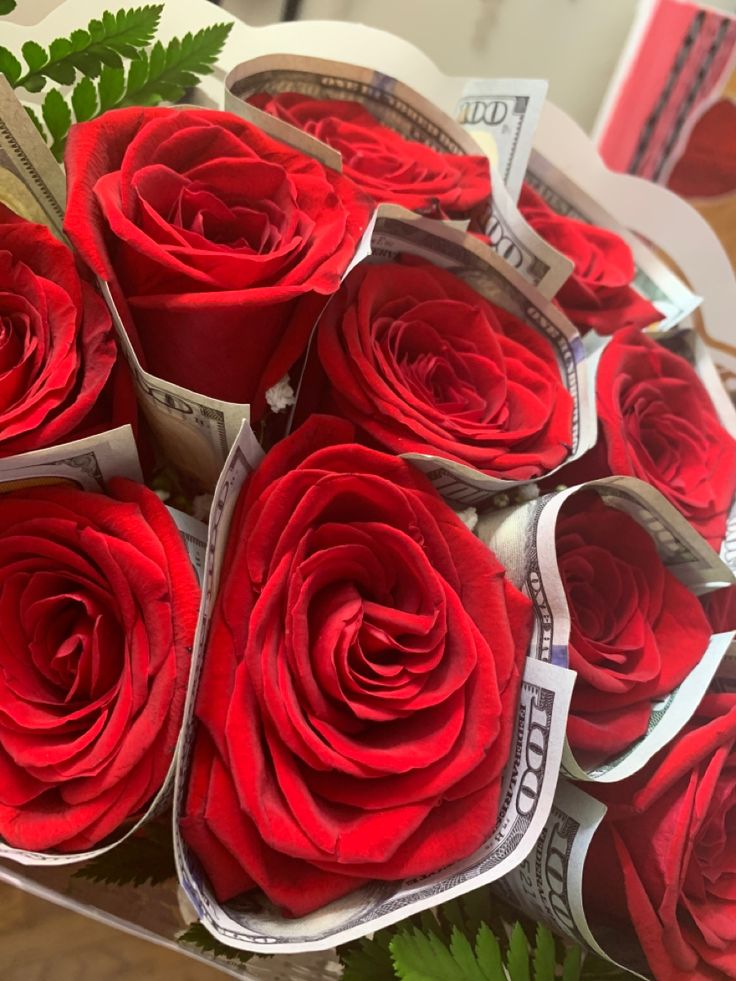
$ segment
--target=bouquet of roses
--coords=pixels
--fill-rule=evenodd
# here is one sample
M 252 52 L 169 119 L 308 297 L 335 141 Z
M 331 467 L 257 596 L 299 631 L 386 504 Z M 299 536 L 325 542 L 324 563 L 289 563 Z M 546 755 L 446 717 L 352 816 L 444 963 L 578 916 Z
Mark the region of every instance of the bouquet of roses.
M 350 942 L 481 887 L 588 950 L 659 979 L 736 977 L 734 850 L 736 413 L 689 319 L 699 299 L 638 239 L 531 145 L 543 86 L 446 79 L 456 119 L 401 81 L 351 64 L 275 54 L 245 61 L 226 78 L 225 109 L 124 105 L 72 126 L 65 149 L 67 245 L 3 207 L 0 213 L 0 604 L 4 626 L 0 652 L 0 853 L 25 865 L 74 861 L 116 846 L 165 805 L 174 769 L 173 840 L 179 880 L 198 917 L 217 940 L 235 950 L 298 953 Z M 133 436 L 149 483 L 160 489 L 162 472 L 187 511 L 211 500 L 207 533 L 143 486 Z M 482 928 L 463 956 L 493 977 Z M 40 151 L 6 94 L 2 114 Z M 455 938 L 445 955 L 463 960 Z

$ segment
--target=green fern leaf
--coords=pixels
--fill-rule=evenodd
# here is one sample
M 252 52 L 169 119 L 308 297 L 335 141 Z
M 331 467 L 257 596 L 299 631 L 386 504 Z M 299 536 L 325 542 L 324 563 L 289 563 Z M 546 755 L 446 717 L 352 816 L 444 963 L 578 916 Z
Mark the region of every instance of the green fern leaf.
M 34 124 L 36 128 L 46 141 L 46 133 L 43 124 L 34 109 L 29 106 L 24 106 L 25 110 Z
M 23 87 L 30 91 L 38 91 L 44 87 L 46 76 L 61 84 L 73 84 L 78 71 L 90 77 L 97 77 L 103 65 L 120 70 L 123 66 L 123 57 L 133 57 L 153 39 L 161 16 L 162 5 L 156 4 L 127 10 L 122 8 L 115 14 L 104 12 L 102 20 L 92 19 L 85 30 L 75 29 L 68 38 L 59 38 L 51 43 L 48 53 L 34 42 L 27 42 L 23 47 L 23 55 L 28 65 L 28 72 L 15 80 L 16 87 Z
M 552 934 L 543 924 L 539 924 L 536 931 L 535 948 L 533 960 L 534 970 L 534 981 L 554 981 L 556 965 L 556 949 L 555 940 Z
M 83 78 L 75 87 L 71 95 L 71 101 L 76 121 L 81 122 L 91 119 L 96 113 L 98 102 L 96 89 L 94 83 L 88 78 Z
M 514 926 L 511 935 L 507 957 L 507 967 L 510 981 L 530 981 L 529 958 L 529 949 L 528 940 L 521 925 L 518 921 Z
M 14 86 L 22 74 L 22 65 L 10 50 L 0 45 L 0 74 L 3 74 L 11 86 Z
M 403 930 L 398 932 L 391 942 L 390 947 L 396 975 L 402 981 L 466 981 L 452 955 L 441 939 L 432 933 L 424 934 L 415 928 L 409 931 Z
M 52 139 L 51 149 L 57 159 L 61 159 L 65 137 L 71 125 L 71 112 L 68 104 L 58 90 L 52 88 L 45 97 L 42 106 L 42 113 L 44 121 Z
M 118 844 L 115 848 L 88 861 L 74 871 L 75 877 L 106 884 L 139 886 L 147 882 L 155 884 L 176 878 L 176 871 L 169 829 L 166 824 L 150 823 L 139 833 Z
M 496 981 L 505 977 L 500 946 L 498 940 L 487 924 L 483 923 L 478 929 L 475 943 L 476 956 L 486 981 Z
M 393 933 L 391 928 L 377 931 L 372 939 L 363 938 L 358 942 L 339 947 L 338 952 L 343 968 L 342 981 L 396 981 L 389 945 Z
M 35 42 L 29 40 L 23 44 L 21 50 L 28 67 L 30 73 L 35 73 L 47 63 L 48 59 L 48 54 L 45 49 Z
M 477 959 L 474 951 L 466 936 L 459 928 L 454 927 L 450 943 L 450 951 L 455 962 L 460 970 L 463 981 L 487 981 Z
M 203 29 L 195 34 L 186 34 L 182 40 L 175 38 L 165 47 L 158 41 L 145 57 L 147 70 L 145 80 L 139 67 L 133 77 L 133 85 L 129 82 L 126 93 L 119 105 L 153 105 L 163 100 L 174 101 L 180 99 L 186 89 L 195 84 L 201 76 L 210 72 L 231 28 L 231 24 L 218 24 Z M 131 67 L 137 63 L 133 60 Z
M 581 973 L 582 953 L 581 948 L 574 946 L 567 949 L 563 964 L 562 981 L 579 981 Z
M 126 81 L 124 69 L 105 66 L 102 70 L 97 87 L 98 89 L 99 108 L 101 112 L 114 107 L 118 104 L 125 90 Z

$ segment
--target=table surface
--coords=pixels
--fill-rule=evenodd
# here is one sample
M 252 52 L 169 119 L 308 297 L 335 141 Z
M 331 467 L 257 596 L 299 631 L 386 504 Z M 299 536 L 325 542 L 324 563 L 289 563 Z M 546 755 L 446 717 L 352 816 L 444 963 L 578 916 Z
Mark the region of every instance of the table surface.
M 0 977 L 5 981 L 128 981 L 220 981 L 226 976 L 204 965 L 200 965 L 178 954 L 96 922 L 25 893 L 4 883 L 0 883 Z

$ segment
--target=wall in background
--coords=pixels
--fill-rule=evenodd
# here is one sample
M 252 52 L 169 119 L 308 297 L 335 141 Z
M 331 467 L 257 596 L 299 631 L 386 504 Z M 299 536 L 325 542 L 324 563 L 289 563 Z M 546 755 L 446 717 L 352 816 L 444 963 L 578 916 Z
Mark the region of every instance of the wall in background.
M 365 23 L 401 35 L 425 51 L 446 74 L 506 77 L 522 76 L 548 78 L 550 98 L 590 131 L 623 48 L 640 0 L 301 0 L 300 17 L 312 19 L 334 19 Z M 280 19 L 283 0 L 223 0 L 222 6 L 249 23 L 259 25 Z M 736 10 L 736 0 L 719 0 L 709 5 L 732 11 Z M 360 51 L 345 52 L 345 60 L 360 62 Z

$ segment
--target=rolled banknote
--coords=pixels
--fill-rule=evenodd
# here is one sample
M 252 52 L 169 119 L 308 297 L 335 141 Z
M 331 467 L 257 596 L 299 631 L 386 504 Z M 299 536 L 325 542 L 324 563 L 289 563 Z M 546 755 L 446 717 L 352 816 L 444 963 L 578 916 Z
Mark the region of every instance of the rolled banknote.
M 456 107 L 455 118 L 473 137 L 495 163 L 512 202 L 518 201 L 524 177 L 524 168 L 532 149 L 533 140 L 547 93 L 548 81 L 539 79 L 467 79 Z
M 443 153 L 488 155 L 493 171 L 493 194 L 483 215 L 478 216 L 478 224 L 486 233 L 493 248 L 526 276 L 549 300 L 571 273 L 573 264 L 531 229 L 515 205 L 547 87 L 545 82 L 522 80 L 477 80 L 447 79 L 449 87 L 466 82 L 463 94 L 478 86 L 493 103 L 484 115 L 476 98 L 460 105 L 461 118 L 474 119 L 464 127 L 407 85 L 386 75 L 354 65 L 292 55 L 268 55 L 245 62 L 233 69 L 226 78 L 224 108 L 254 122 L 272 136 L 320 159 L 325 165 L 340 169 L 340 153 L 311 136 L 249 104 L 247 100 L 257 93 L 298 92 L 315 99 L 356 101 L 365 107 L 375 118 L 407 139 L 423 143 Z M 513 197 L 503 185 L 510 182 L 514 190 Z
M 35 221 L 38 217 L 37 208 L 43 212 L 44 220 L 58 236 L 63 237 L 62 229 L 66 189 L 63 171 L 17 98 L 5 77 L 0 74 L 0 199 L 11 207 L 20 205 L 27 211 L 28 195 L 36 202 L 37 206 L 33 213 L 22 215 Z M 25 195 L 19 188 L 26 188 Z
M 633 477 L 608 477 L 544 496 L 516 507 L 481 515 L 475 532 L 505 564 L 511 581 L 534 601 L 535 619 L 531 645 L 533 656 L 567 667 L 571 623 L 569 607 L 558 564 L 556 540 L 557 523 L 562 506 L 586 489 L 597 493 L 604 504 L 630 515 L 652 538 L 665 568 L 697 596 L 736 582 L 728 567 L 657 490 Z M 613 783 L 635 773 L 685 725 L 712 681 L 731 642 L 731 634 L 714 634 L 703 656 L 675 690 L 652 701 L 647 734 L 605 762 L 579 760 L 566 739 L 562 770 L 574 779 Z
M 632 285 L 637 292 L 651 302 L 664 318 L 658 326 L 660 330 L 666 330 L 684 320 L 700 305 L 702 299 L 691 291 L 655 254 L 643 241 L 623 227 L 617 219 L 559 170 L 537 150 L 532 150 L 525 179 L 555 212 L 572 218 L 611 230 L 625 240 L 631 249 L 637 274 Z
M 139 482 L 143 480 L 138 454 L 131 427 L 127 425 L 110 431 L 47 448 L 16 455 L 0 460 L 0 493 L 31 486 L 59 483 L 64 483 L 81 490 L 100 491 L 104 489 L 105 482 L 112 477 L 120 476 Z
M 454 274 L 491 302 L 515 315 L 546 337 L 553 347 L 564 385 L 573 396 L 572 445 L 566 462 L 576 459 L 594 445 L 596 436 L 595 410 L 586 365 L 586 352 L 576 331 L 562 313 L 493 251 L 475 237 L 447 224 L 424 218 L 393 205 L 380 205 L 365 233 L 347 274 L 360 262 L 391 262 L 401 255 L 417 256 Z M 404 457 L 426 473 L 443 496 L 458 505 L 473 506 L 515 486 L 518 482 L 491 477 L 467 465 L 433 455 L 421 453 L 403 453 Z
M 178 821 L 183 809 L 194 728 L 194 702 L 232 514 L 243 481 L 260 460 L 260 450 L 246 426 L 234 445 L 214 495 L 206 556 L 203 591 L 204 597 L 195 639 L 191 679 L 181 743 L 175 794 L 175 853 L 180 882 L 202 921 L 213 935 L 232 947 L 264 953 L 296 953 L 321 950 L 371 933 L 377 929 L 499 878 L 523 859 L 532 848 L 550 810 L 559 768 L 567 709 L 574 673 L 534 658 L 528 658 L 522 684 L 515 736 L 504 778 L 498 822 L 494 834 L 474 855 L 432 874 L 399 883 L 377 883 L 361 889 L 308 916 L 297 918 L 285 917 L 272 907 L 218 902 L 196 860 L 181 838 Z
M 568 937 L 619 967 L 646 981 L 648 975 L 638 973 L 630 964 L 638 964 L 645 970 L 636 942 L 618 932 L 614 948 L 618 959 L 614 961 L 598 943 L 588 924 L 583 907 L 583 868 L 590 843 L 606 811 L 606 806 L 562 778 L 559 783 L 547 823 L 535 846 L 524 862 L 494 885 L 494 889 L 510 904 L 524 911 L 533 919 L 545 922 L 556 932 Z

